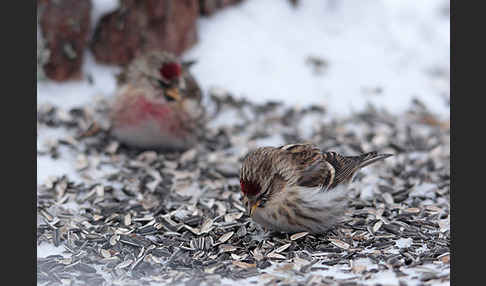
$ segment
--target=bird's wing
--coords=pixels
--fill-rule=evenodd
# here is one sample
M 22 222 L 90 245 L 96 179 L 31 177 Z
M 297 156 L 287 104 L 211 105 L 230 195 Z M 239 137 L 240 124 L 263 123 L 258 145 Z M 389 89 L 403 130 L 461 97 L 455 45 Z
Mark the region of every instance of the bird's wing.
M 292 144 L 280 147 L 280 149 L 285 150 L 288 154 L 293 165 L 296 166 L 295 170 L 297 177 L 296 183 L 298 186 L 309 187 L 326 187 L 332 183 L 334 175 L 333 168 L 325 159 L 324 153 L 314 145 L 310 144 Z
M 297 179 L 296 184 L 300 186 L 309 187 L 321 187 L 327 190 L 332 189 L 342 183 L 348 183 L 356 172 L 363 167 L 392 155 L 388 154 L 379 154 L 376 152 L 371 152 L 356 156 L 344 156 L 334 152 L 323 152 L 313 144 L 292 144 L 279 147 L 287 151 L 296 165 Z

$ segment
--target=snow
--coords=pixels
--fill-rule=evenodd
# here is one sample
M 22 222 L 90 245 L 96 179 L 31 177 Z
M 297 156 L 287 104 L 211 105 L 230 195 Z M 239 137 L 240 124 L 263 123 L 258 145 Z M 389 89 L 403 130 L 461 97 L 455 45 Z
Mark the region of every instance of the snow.
M 413 239 L 411 238 L 399 238 L 401 239 L 397 240 L 395 245 L 400 248 L 406 248 L 411 246 L 413 242 Z
M 47 156 L 37 156 L 37 183 L 38 185 L 46 183 L 49 178 L 53 176 L 58 177 L 65 175 L 75 182 L 82 182 L 82 179 L 75 168 L 75 155 L 71 152 L 67 152 L 66 148 L 60 148 L 59 151 L 60 155 L 60 159 L 54 159 Z M 46 145 L 59 139 L 64 136 L 65 130 L 59 129 L 38 129 L 37 144 L 37 150 L 44 150 Z
M 120 68 L 98 64 L 95 61 L 91 53 L 87 52 L 84 59 L 84 63 L 82 67 L 83 80 L 79 81 L 71 81 L 60 83 L 49 81 L 39 81 L 37 84 L 37 104 L 39 105 L 48 103 L 53 104 L 65 109 L 83 105 L 89 103 L 95 96 L 111 96 L 115 90 L 116 86 L 116 80 L 115 76 L 120 70 Z M 88 80 L 88 75 L 92 76 L 93 82 L 91 85 Z
M 441 16 L 439 9 L 444 1 L 427 1 L 427 5 L 417 1 L 301 1 L 298 9 L 292 8 L 286 0 L 245 1 L 239 6 L 225 10 L 208 18 L 203 18 L 199 21 L 200 43 L 186 53 L 184 57 L 198 60 L 192 70 L 204 89 L 214 86 L 227 88 L 237 96 L 247 97 L 257 101 L 276 100 L 299 106 L 313 103 L 326 105 L 333 114 L 341 115 L 362 109 L 368 102 L 385 107 L 393 112 L 405 111 L 413 95 L 421 98 L 432 110 L 445 116 L 449 116 L 449 108 L 439 93 L 449 93 L 449 80 L 439 79 L 427 75 L 428 71 L 435 68 L 449 69 L 449 19 Z M 318 56 L 329 62 L 329 67 L 320 75 L 314 75 L 306 62 L 307 56 Z M 379 95 L 365 95 L 362 90 L 380 86 L 384 91 Z
M 302 107 L 311 104 L 323 105 L 334 116 L 343 116 L 362 109 L 369 103 L 394 113 L 400 113 L 408 109 L 412 98 L 417 97 L 442 118 L 449 119 L 450 115 L 448 101 L 450 90 L 450 19 L 442 14 L 450 2 L 441 0 L 370 0 L 354 1 L 316 0 L 300 1 L 299 8 L 293 8 L 288 1 L 276 0 L 247 0 L 238 5 L 224 9 L 211 16 L 198 19 L 199 42 L 182 57 L 198 60 L 191 70 L 206 94 L 210 88 L 222 88 L 237 96 L 260 102 L 271 100 L 282 101 L 286 104 Z M 40 80 L 37 85 L 37 95 L 38 105 L 50 103 L 65 109 L 90 103 L 95 96 L 112 97 L 116 86 L 115 75 L 120 68 L 95 63 L 92 53 L 86 52 L 83 68 L 84 80 L 61 83 Z M 37 184 L 42 184 L 51 176 L 68 175 L 71 180 L 79 181 L 83 180 L 75 169 L 76 156 L 61 147 L 62 156 L 56 160 L 43 156 L 37 156 Z M 93 0 L 92 27 L 104 13 L 114 10 L 119 5 L 117 0 Z M 56 130 L 38 129 L 37 149 L 43 149 L 46 142 L 64 136 L 63 129 Z M 378 283 L 387 284 L 397 284 L 398 280 L 392 271 L 382 271 L 373 278 L 362 282 L 371 285 Z M 309 56 L 321 58 L 329 64 L 321 73 L 315 74 L 307 61 Z M 37 247 L 38 257 L 61 253 L 63 248 L 42 244 Z M 353 275 L 342 273 L 338 267 L 331 267 L 323 274 L 337 277 Z M 278 135 L 254 143 L 279 145 L 282 140 Z M 430 186 L 425 184 L 414 190 L 413 194 L 427 194 Z M 369 197 L 373 192 L 371 185 L 368 190 L 362 192 L 363 197 Z M 398 241 L 396 247 L 406 247 L 410 241 Z M 375 88 L 381 88 L 383 92 L 376 94 L 368 91 Z M 240 285 L 250 285 L 255 278 L 251 278 Z M 417 285 L 418 281 L 407 281 L 412 285 Z M 232 281 L 223 279 L 223 283 L 231 284 Z M 449 285 L 445 282 L 437 285 Z
M 344 115 L 364 108 L 368 102 L 396 113 L 407 109 L 412 98 L 417 96 L 434 111 L 445 118 L 449 117 L 450 112 L 444 97 L 449 98 L 450 40 L 449 32 L 450 18 L 442 16 L 441 11 L 448 2 L 443 0 L 415 1 L 381 0 L 346 1 L 302 1 L 296 10 L 287 1 L 275 0 L 256 1 L 248 0 L 236 6 L 225 9 L 209 17 L 198 19 L 199 43 L 184 54 L 184 58 L 198 60 L 191 69 L 205 92 L 212 87 L 220 87 L 230 91 L 238 97 L 246 97 L 256 101 L 276 100 L 299 106 L 317 104 L 326 105 L 333 114 Z M 37 89 L 39 102 L 52 101 L 66 107 L 87 102 L 95 95 L 111 96 L 115 88 L 115 74 L 118 68 L 96 64 L 91 54 L 87 52 L 83 69 L 83 74 L 91 74 L 94 81 L 92 86 L 87 81 L 62 83 L 40 82 Z M 116 7 L 116 1 L 99 1 L 94 1 L 93 21 Z M 329 65 L 322 74 L 315 75 L 306 61 L 308 56 L 317 56 L 327 61 Z M 430 76 L 431 71 L 445 69 L 445 77 Z M 368 94 L 367 89 L 381 87 L 382 94 Z
M 58 246 L 57 247 L 52 244 L 45 243 L 41 243 L 41 244 L 37 246 L 37 256 L 40 257 L 46 257 L 50 255 L 61 255 L 67 258 L 68 257 L 70 257 L 64 253 L 65 249 L 62 245 Z

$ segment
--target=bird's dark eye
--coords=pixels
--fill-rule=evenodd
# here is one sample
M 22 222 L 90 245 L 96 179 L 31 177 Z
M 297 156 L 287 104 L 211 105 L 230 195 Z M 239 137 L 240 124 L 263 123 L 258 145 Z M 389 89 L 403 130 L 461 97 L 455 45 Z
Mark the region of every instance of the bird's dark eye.
M 267 200 L 266 198 L 262 198 L 259 203 L 259 207 L 264 207 L 265 204 Z
M 168 88 L 169 86 L 169 84 L 161 80 L 157 80 L 158 85 L 162 88 Z

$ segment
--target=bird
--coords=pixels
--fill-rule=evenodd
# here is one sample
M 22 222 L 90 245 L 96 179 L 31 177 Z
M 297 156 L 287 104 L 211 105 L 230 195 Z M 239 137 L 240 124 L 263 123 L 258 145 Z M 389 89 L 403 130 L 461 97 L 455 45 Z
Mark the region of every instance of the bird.
M 356 156 L 345 156 L 333 151 L 322 151 L 315 145 L 311 143 L 297 143 L 274 147 L 259 147 L 247 153 L 243 158 L 239 176 L 243 202 L 250 217 L 267 230 L 290 233 L 294 232 L 325 233 L 338 222 L 346 210 L 349 185 L 358 171 L 364 167 L 392 156 L 392 154 L 380 154 L 376 151 L 364 153 Z
M 148 149 L 155 149 L 175 151 L 182 151 L 192 147 L 196 144 L 204 126 L 204 119 L 205 109 L 201 102 L 202 92 L 197 82 L 188 69 L 195 62 L 182 62 L 169 52 L 158 50 L 152 50 L 138 56 L 127 65 L 118 76 L 117 86 L 113 101 L 110 107 L 109 116 L 111 124 L 111 133 L 119 142 L 129 146 Z

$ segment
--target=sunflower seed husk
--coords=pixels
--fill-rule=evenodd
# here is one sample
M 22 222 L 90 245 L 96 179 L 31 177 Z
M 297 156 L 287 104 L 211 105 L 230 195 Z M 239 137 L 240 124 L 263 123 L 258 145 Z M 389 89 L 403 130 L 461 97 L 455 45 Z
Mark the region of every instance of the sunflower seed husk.
M 351 246 L 347 243 L 337 239 L 329 239 L 330 242 L 334 245 L 340 248 L 345 249 L 349 249 L 350 247 Z
M 290 238 L 292 241 L 297 240 L 300 238 L 301 238 L 307 235 L 308 234 L 310 233 L 307 232 L 299 232 L 301 233 L 296 233 L 290 236 Z
M 221 236 L 218 240 L 219 242 L 223 243 L 230 239 L 233 236 L 234 232 L 232 231 L 227 233 L 226 233 Z

